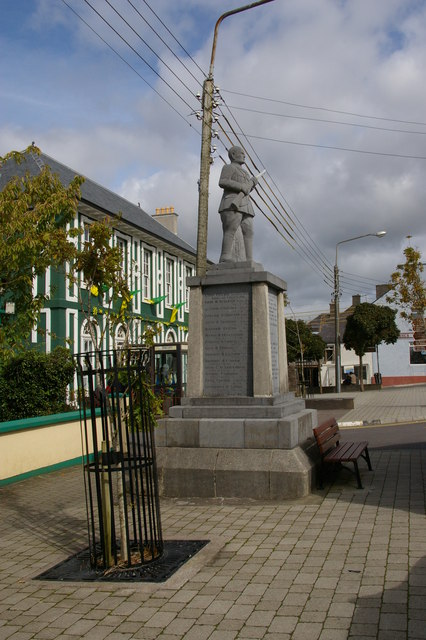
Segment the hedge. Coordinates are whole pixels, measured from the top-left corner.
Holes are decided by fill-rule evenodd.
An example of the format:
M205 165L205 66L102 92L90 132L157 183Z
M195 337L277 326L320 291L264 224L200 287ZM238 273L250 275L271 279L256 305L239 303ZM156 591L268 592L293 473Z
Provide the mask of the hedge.
M68 349L58 346L53 352L46 354L31 350L17 356L0 368L0 422L58 413L70 410L67 406L67 387L73 378L75 366L71 355Z

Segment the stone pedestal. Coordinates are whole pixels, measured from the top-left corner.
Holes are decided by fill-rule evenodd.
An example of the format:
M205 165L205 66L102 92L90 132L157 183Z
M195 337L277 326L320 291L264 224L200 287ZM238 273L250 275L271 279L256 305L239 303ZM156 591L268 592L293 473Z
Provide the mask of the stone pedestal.
M295 498L307 495L312 487L312 465L303 448L311 435L317 412L305 408L305 402L288 392L288 383L284 310L285 282L265 271L260 264L250 262L214 265L204 278L191 278L187 395L180 406L170 408L168 418L161 420L156 432L157 454L161 493L170 497L243 497L263 499Z

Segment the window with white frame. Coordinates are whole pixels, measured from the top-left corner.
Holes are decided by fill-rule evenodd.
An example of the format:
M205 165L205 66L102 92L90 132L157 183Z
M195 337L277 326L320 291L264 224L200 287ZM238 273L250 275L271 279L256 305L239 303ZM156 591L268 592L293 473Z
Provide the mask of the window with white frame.
M86 222L84 222L84 229L83 238L84 242L88 242L87 243L91 241L90 226L91 226L90 223Z
M171 306L173 303L173 270L174 264L172 259L166 257L165 264L165 285L166 305Z
M86 320L83 324L81 330L81 352L86 354L89 353L93 353L96 349L96 341L98 338L98 328L95 320Z
M143 253L142 276L142 291L143 299L151 300L152 294L152 289L151 285L152 279L152 252L144 247Z
M169 343L173 343L177 342L177 337L175 332L173 329L169 329L167 332L166 337L166 342Z
M126 341L127 331L127 327L122 324L117 327L115 335L115 348L120 349L124 348L124 346Z
M185 310L188 311L189 309L189 303L190 289L187 283L188 278L192 277L193 273L193 268L187 265L185 267Z
M119 249L121 258L121 272L123 277L125 278L127 277L128 269L127 243L127 241L120 237L116 237L116 245Z
M426 365L426 349L421 347L415 346L413 342L410 345L410 365Z

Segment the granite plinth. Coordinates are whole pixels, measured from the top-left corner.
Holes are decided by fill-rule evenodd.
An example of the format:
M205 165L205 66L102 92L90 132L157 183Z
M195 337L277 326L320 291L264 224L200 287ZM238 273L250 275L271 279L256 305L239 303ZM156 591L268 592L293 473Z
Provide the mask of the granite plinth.
M264 500L294 499L307 496L311 491L313 479L313 469L310 461L301 447L290 450L229 449L215 448L200 449L188 448L159 448L157 452L157 460L159 467L159 486L161 494L170 497L193 497L210 498L214 497L235 498L246 498Z
M276 406L217 406L185 407L179 406L171 408L169 417L159 420L155 434L157 447L192 447L206 448L210 447L229 448L267 448L290 449L301 445L312 436L312 431L316 423L316 411L304 407L303 401L296 401Z
M155 432L160 493L169 497L239 497L265 499L294 498L308 495L311 489L312 462L303 449L316 425L316 410L306 409L304 401L288 392L288 380L284 309L285 282L263 269L262 265L252 262L213 265L204 277L189 278L190 301L187 397L182 400L182 405L170 408L168 417L161 420Z
M312 430L316 423L316 411L304 408L304 402L289 395L289 399L274 404L272 400L258 404L234 405L204 404L200 398L198 404L172 408L173 416L160 420L155 433L160 492L164 497L244 497L254 499L286 499L306 496L310 493L313 473L313 464L303 449L312 437Z
M287 283L266 271L258 262L239 263L226 263L212 266L204 277L193 277L188 280L190 288L190 304L187 394L191 397L220 397L233 396L270 397L288 392L288 381L284 311L284 296Z

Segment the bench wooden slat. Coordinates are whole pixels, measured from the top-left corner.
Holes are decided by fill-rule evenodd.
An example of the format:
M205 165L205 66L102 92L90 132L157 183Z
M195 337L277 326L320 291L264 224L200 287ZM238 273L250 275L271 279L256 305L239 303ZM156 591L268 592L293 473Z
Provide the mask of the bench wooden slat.
M338 434L324 441L317 441L321 454L324 455L331 449L335 448L339 443L340 439L340 435Z
M325 461L331 461L336 460L345 462L350 461L356 460L361 456L365 449L368 445L368 442L357 443L351 442L345 442L329 452L325 457Z
M354 466L354 472L357 477L358 487L362 489L362 485L358 466L358 458L363 457L366 461L369 469L371 470L371 465L368 450L368 441L356 442L340 442L341 435L335 418L330 418L313 430L314 435L321 455L322 463L322 467L326 463L334 464L345 462L352 462ZM321 488L322 486L322 472L321 474Z

